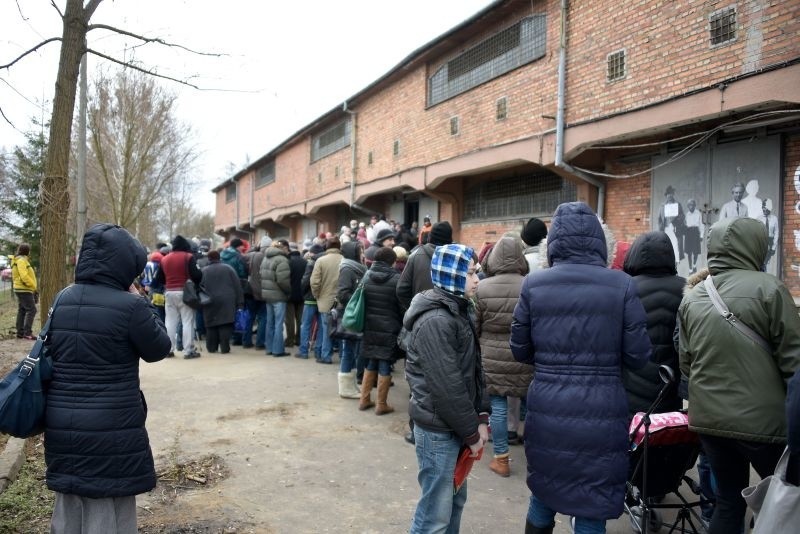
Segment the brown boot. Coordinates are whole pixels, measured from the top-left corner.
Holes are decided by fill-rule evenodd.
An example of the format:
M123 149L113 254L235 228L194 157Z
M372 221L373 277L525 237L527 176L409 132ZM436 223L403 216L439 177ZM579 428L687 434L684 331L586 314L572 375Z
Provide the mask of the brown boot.
M360 401L358 409L364 411L376 405L371 400L371 391L376 381L378 373L374 371L365 370L362 380Z
M378 383L377 404L375 410L375 415L382 415L394 412L394 408L387 403L388 393L391 386L391 376L378 376Z
M489 465L490 470L502 477L510 477L509 456L509 452L504 454L498 455L493 458Z

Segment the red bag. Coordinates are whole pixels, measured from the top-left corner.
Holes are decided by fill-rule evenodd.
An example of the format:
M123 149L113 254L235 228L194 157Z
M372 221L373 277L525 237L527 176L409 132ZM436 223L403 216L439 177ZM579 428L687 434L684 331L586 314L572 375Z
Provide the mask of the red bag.
M467 446L463 446L460 451L454 472L454 478L453 482L454 486L454 494L457 493L467 478L475 461L479 461L482 457L483 448L478 452L477 456L472 456L471 449Z

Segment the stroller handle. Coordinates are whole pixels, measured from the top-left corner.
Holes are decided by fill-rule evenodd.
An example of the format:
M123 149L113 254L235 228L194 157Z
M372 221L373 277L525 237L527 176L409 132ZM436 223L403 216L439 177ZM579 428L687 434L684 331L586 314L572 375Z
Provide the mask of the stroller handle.
M659 377L662 382L666 385L674 383L676 378L673 369L667 365L659 365Z

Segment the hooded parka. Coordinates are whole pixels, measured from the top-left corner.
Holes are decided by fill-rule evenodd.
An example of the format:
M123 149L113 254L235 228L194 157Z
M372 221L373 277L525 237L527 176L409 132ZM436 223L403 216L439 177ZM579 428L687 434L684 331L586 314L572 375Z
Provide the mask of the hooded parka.
M63 291L52 316L49 338L50 354L53 360L53 373L47 396L45 439L46 480L48 488L57 492L92 498L126 497L149 491L156 486L156 476L145 423L147 408L139 383L139 359L154 362L162 359L170 352L171 344L164 325L146 299L127 291L146 263L146 250L124 228L107 224L96 224L85 233L76 270L76 283Z
M607 268L608 253L603 229L595 213L583 202L560 204L555 212L548 235L547 251L550 268L533 272L524 280L511 327L511 349L517 361L535 365L535 374L528 391L525 446L528 463L527 483L533 494L546 505L559 513L598 520L615 518L622 514L628 468L628 402L621 378L622 366L641 368L649 359L651 348L646 329L646 316L631 278L625 273Z
M488 256L486 272L487 277L480 281L475 295L478 328L487 390L488 394L521 398L525 397L532 378L533 366L515 361L509 345L510 330L514 309L519 297L521 287L528 270L528 264L524 255L521 241L507 236L498 241Z
M202 307L202 311L205 326L215 327L234 323L236 309L244 306L244 294L238 276L233 268L219 260L209 260L208 264L203 270L201 288L210 296L211 304Z
M689 379L689 427L699 433L747 441L782 443L786 441L785 401L787 384L795 371L800 368L800 320L792 297L782 282L772 275L760 271L768 250L768 239L764 225L755 219L739 218L720 221L711 228L708 240L708 269L689 279L694 285L685 295L679 309L680 336L679 345L680 370ZM716 310L702 282L710 271L720 296L733 314L767 341L773 350L769 354L729 324Z
M374 261L364 280L365 318L362 354L363 358L394 361L402 355L397 345L397 336L402 327L403 313L396 298L396 286L400 275L395 269L381 261Z
M679 377L677 352L673 340L678 308L682 299L685 279L677 275L673 247L668 235L660 230L641 234L631 246L624 260L623 271L633 277L638 294L647 315L647 331L653 347L653 353L649 362L642 369L623 368L623 380L628 396L630 413L646 412L655 400L664 384L659 377L659 365L667 365L673 370L675 377ZM668 390L655 412L660 413L678 410L682 407L682 402L677 393L677 380Z

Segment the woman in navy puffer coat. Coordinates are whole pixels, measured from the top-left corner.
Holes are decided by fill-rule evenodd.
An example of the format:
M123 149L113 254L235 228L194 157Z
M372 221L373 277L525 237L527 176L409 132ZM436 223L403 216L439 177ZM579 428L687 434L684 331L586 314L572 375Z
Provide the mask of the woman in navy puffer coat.
M139 359L151 362L163 359L170 352L171 344L163 323L146 299L130 292L129 288L146 263L146 250L124 228L108 224L96 224L85 233L76 270L76 283L63 291L53 313L49 335L49 350L53 360L53 373L47 396L45 439L46 479L48 487L57 493L51 532L136 532L135 495L151 490L157 484L153 460L145 425L147 407L139 386Z
M528 467L527 483L532 493L526 533L552 533L555 512L576 517L575 532L604 532L604 521L622 514L628 466L628 404L621 378L622 367L641 368L649 359L651 348L646 329L646 316L632 280L627 274L607 268L607 249L604 234L597 216L585 203L574 202L559 205L554 215L548 236L547 254L551 268L534 272L525 279L514 315L511 330L511 351L518 361L534 365L534 377L528 390L525 444Z

